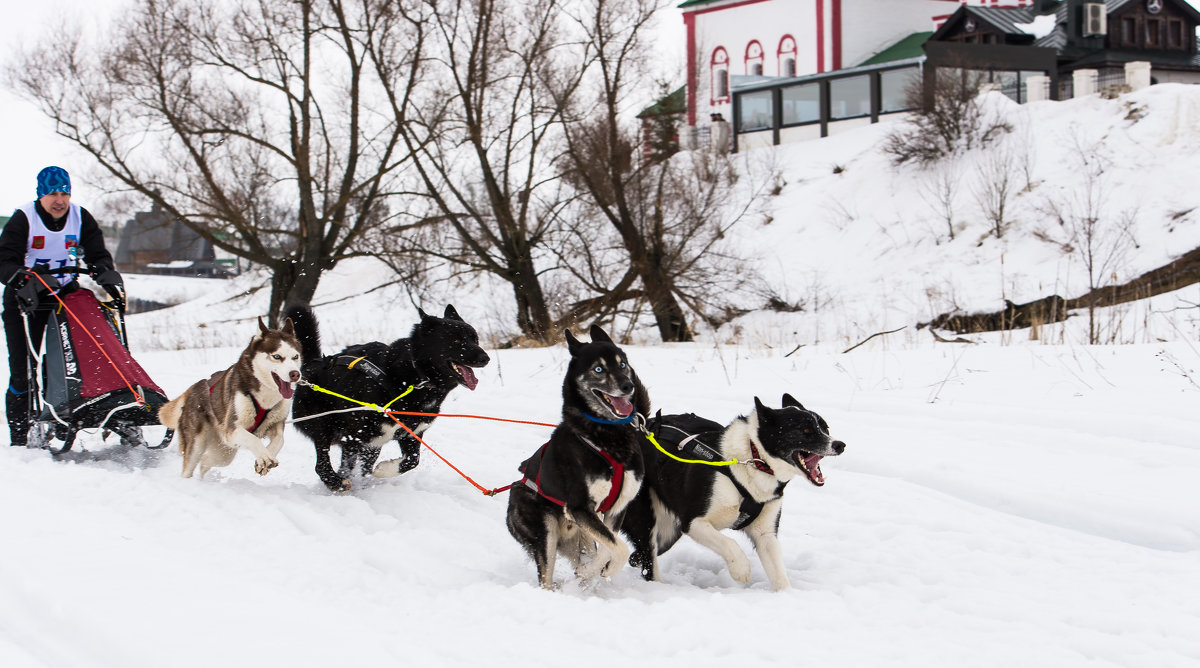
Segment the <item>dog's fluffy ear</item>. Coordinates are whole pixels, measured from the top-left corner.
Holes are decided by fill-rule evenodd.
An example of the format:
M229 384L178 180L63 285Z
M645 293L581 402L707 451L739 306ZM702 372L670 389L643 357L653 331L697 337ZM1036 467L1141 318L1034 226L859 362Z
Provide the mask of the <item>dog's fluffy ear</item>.
M651 413L652 407L647 391L636 372L631 369L631 373L632 379L635 385L634 398L633 402L636 412L648 417Z
M452 319L465 322L453 306L448 304L445 309L444 316L447 319Z
M568 347L569 353L574 357L583 345L572 333L569 328L564 330L565 337Z
M289 317L285 319L282 329L283 332L290 335L294 335L294 327L292 319Z
M782 407L794 407L808 411L804 406L788 393L784 393L782 397Z
M592 324L590 331L590 335L592 342L602 342L613 343L612 339L609 336L598 324Z

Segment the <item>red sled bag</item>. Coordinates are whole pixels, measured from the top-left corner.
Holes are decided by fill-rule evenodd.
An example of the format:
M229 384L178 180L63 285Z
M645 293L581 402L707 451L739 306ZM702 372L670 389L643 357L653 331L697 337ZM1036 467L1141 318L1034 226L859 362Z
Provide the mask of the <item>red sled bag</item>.
M101 304L88 289L78 289L61 296L62 302L48 317L41 368L41 411L34 409L34 420L46 423L60 433L67 431L73 441L74 432L83 428L101 428L118 433L137 444L144 445L137 427L160 424L157 410L168 401L164 392L129 353L120 311Z

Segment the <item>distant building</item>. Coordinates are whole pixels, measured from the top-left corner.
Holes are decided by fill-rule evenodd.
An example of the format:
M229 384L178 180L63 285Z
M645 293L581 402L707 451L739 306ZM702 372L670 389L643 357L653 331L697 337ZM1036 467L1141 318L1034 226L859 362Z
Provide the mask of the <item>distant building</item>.
M229 270L217 261L212 243L154 205L150 212L138 212L123 228L114 258L119 271L126 273L178 275L212 277L224 277L230 274Z
M1185 0L689 0L678 6L684 11L688 62L686 125L679 130L682 148L698 148L712 132L700 118L728 118L732 123L732 149L737 150L828 136L878 121L883 116L911 111L915 103L907 92L913 83L925 82L927 106L935 71L944 69L984 73L986 82L1018 102L1076 97L1095 93L1114 94L1164 82L1200 83L1200 65L1196 34L1200 13Z
M1032 0L844 0L688 0L677 6L683 11L687 70L687 125L698 126L717 113L727 119L733 118L733 90L739 82L765 78L787 78L831 72L859 65L915 32L931 32L948 16L964 4L1021 7L1031 4Z

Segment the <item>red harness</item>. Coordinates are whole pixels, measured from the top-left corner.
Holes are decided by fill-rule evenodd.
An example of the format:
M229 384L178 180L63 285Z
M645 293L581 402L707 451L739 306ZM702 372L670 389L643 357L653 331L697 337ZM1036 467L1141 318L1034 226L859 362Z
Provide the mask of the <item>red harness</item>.
M260 406L252 394L249 395L256 412L255 420L248 431L252 433L262 424L269 411ZM214 387L221 379L226 371L222 371L213 374L210 378L209 394L211 395Z
M620 494L623 483L624 466L618 462L606 451L600 448L580 435L580 439L607 462L612 470L611 486L608 494L598 507L596 512L605 513L612 508ZM530 480L527 474L520 481L547 500L560 506L565 506L565 502L546 493L540 484L541 470L540 464L538 471L534 479ZM549 445L548 441L541 447L542 451Z

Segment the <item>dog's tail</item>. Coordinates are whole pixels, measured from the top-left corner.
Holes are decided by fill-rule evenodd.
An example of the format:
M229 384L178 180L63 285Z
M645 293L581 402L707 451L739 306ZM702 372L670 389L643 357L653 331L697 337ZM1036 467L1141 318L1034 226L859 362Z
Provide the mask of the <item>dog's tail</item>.
M291 319L296 337L301 342L301 355L304 363L321 358L321 349L319 329L315 315L310 307L302 305L291 305L285 309L285 316Z
M178 430L185 400L186 392L178 397L164 404L159 408L158 417L161 424L173 430Z

